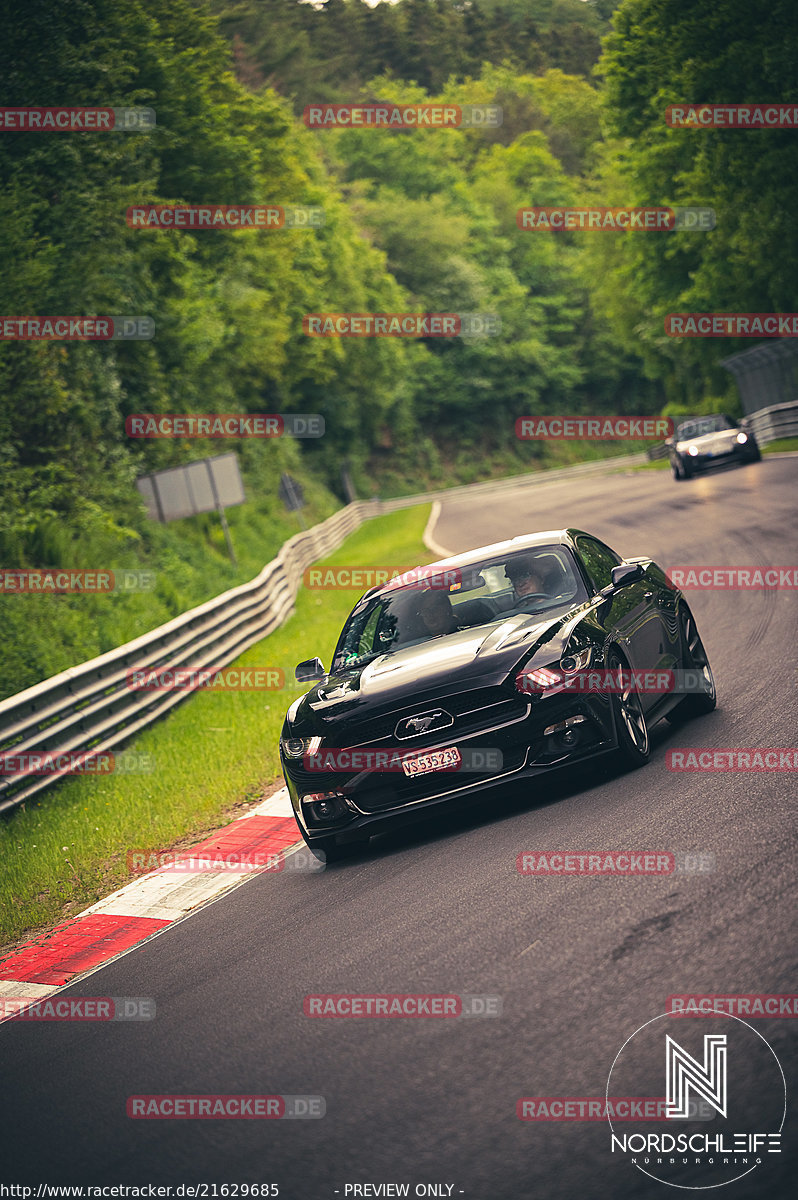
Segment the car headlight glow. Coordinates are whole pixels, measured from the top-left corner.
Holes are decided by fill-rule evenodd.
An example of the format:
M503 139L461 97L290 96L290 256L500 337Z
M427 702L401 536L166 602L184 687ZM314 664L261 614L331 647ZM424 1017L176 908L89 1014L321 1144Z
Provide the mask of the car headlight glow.
M736 440L738 443L743 444L748 441L748 436L743 432L739 432L737 435Z
M286 758L293 760L301 759L307 755L310 756L315 755L318 751L322 741L321 737L316 736L308 738L285 738L281 739L281 745Z
M694 445L691 444L688 448L688 453L692 456L698 456L698 448Z

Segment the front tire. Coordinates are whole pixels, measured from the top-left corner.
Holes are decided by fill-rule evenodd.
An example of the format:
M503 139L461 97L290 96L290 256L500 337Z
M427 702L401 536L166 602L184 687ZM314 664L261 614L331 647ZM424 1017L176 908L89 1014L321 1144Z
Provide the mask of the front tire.
M667 717L670 722L675 724L693 717L707 714L715 709L717 702L715 682L712 670L692 613L685 604L681 614L682 650L682 665L684 669L700 673L704 678L703 690L695 694L688 695Z
M327 864L346 860L355 856L363 849L368 839L351 842L341 843L334 837L309 840L305 839L308 846L313 854Z
M611 697L618 745L617 757L626 768L631 769L641 766L648 762L650 755L650 746L649 735L645 717L639 695L632 682L630 669L628 664L617 651L613 651L608 658L608 666L611 673L622 671L630 676L628 685L617 692L612 692Z

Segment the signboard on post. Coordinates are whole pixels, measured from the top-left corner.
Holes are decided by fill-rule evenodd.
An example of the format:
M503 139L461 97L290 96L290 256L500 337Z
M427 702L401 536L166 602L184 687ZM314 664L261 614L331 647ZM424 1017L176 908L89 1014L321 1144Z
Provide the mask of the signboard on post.
M146 504L150 518L164 523L210 511L218 511L231 560L236 565L236 559L225 514L225 508L244 503L246 499L236 453L230 452L225 454L195 461L184 466L163 469L136 479L136 485Z

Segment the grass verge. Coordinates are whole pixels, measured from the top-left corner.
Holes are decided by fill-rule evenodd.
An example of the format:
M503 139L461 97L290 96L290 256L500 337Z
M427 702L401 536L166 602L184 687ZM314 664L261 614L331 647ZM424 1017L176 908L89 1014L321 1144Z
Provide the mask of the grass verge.
M277 744L285 709L306 687L294 683L294 666L299 660L319 654L328 666L341 625L357 599L358 591L313 591L302 588L293 614L279 630L247 650L234 665L283 669L286 689L275 692L197 692L142 735L129 748L149 755L154 768L151 773L68 778L0 823L0 948L7 949L21 939L81 911L128 881L127 851L190 845L240 814L243 807L258 800L280 772ZM324 560L325 565L416 565L434 560L421 538L431 507L425 504L365 522L335 553Z

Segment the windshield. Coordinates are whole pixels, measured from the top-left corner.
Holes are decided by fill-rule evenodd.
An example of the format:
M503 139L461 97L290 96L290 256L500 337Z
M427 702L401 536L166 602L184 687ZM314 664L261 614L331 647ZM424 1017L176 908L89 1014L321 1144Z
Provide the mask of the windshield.
M585 588L569 549L559 545L543 545L397 587L360 601L349 617L336 647L332 670L362 665L375 657L469 629L498 623L514 615L542 615L546 619L587 599Z
M737 427L725 415L712 415L704 418L700 418L683 423L678 427L677 440L687 440L700 437L709 434Z

